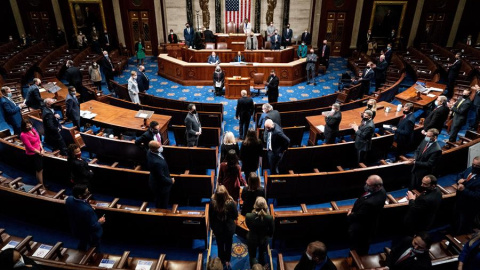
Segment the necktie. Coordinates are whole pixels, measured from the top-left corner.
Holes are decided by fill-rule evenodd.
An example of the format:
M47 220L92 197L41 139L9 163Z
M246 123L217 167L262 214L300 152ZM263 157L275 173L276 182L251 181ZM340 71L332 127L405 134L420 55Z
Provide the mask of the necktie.
M325 46L326 48L325 44L322 51L322 57L324 57L325 53Z
M458 104L456 107L458 109L464 101L465 99L464 97ZM452 116L455 116L455 112L454 111Z
M405 252L403 256L402 256L397 260L395 264L398 264L413 256L414 254L414 252L412 248L411 248Z
M172 43L173 41L173 35L172 33L171 37Z
M465 182L467 182L472 179L474 175L471 173L470 173L466 179Z
M156 139L160 144L161 145L162 145L161 138L158 132L157 134L155 134Z
M422 154L424 154L426 150L427 150L430 145L430 143L427 143L423 151L422 150Z
M268 133L267 146L267 151L272 151L271 142L271 138L272 132L270 132Z
M253 50L253 38L251 38L251 50Z

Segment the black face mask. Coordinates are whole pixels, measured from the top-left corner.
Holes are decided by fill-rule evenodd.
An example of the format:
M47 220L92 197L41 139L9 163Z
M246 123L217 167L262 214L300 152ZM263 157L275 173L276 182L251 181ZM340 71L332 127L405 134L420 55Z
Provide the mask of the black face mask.
M403 111L403 115L404 113L405 115L409 113L409 111Z
M480 167L475 166L474 164L472 167L472 174L480 174Z
M363 121L367 121L371 119L369 118L363 117L362 119Z
M195 114L198 112L195 110L194 110L190 113Z
M370 109L372 109L373 105L369 104L367 104L367 108Z
M468 99L470 95L463 95L463 98Z
M152 129L152 133L154 134L158 134L160 132L158 130L154 129Z

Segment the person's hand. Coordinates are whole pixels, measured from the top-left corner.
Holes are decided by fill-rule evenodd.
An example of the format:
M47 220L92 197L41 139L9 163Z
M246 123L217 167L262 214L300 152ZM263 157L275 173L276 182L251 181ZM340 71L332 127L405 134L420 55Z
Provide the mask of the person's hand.
M463 184L465 181L465 179L461 178L463 179L459 179L457 182L457 184Z
M416 161L413 159L408 159L406 162L406 164L412 164Z
M112 68L113 73L115 70L115 68Z
M173 178L171 178L172 182L173 185L175 183L175 179Z
M407 196L408 200L414 200L416 199L416 195L411 191L407 191Z
M60 119L60 115L58 114L53 115L58 119Z
M106 221L105 216L103 216L97 221L101 224L104 224Z
M423 129L421 132L421 134L426 135L426 133Z
M397 127L392 127L392 130L395 131L397 130Z
M198 135L201 135L201 132L197 132L194 134Z
M457 190L459 191L463 191L465 188L466 187L462 184L460 184L457 186Z
M352 209L350 209L352 208L348 209L347 216L351 215L352 213Z
M358 129L358 125L355 123L351 124L350 123L350 127L354 129L356 132Z

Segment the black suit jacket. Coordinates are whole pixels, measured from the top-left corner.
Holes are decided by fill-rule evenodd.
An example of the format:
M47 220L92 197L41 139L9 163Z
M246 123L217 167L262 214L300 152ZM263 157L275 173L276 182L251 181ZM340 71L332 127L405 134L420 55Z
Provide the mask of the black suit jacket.
M214 43L215 41L215 37L212 31L210 30L206 30L202 33L204 34L204 39L206 43Z
M475 91L475 94L472 104L474 106L480 107L480 91Z
M44 107L42 111L43 122L44 128L45 141L50 144L53 144L50 142L56 142L54 141L62 140L62 138L59 131L61 130L61 126L58 120L54 115L54 114L51 110L46 107Z
M105 56L101 58L100 65L101 65L106 76L112 77L114 72L113 69L114 69L113 62L112 64L110 57L108 60Z
M414 256L407 259L397 264L396 263L398 260L406 250L412 247L412 243L413 237L406 237L396 246L392 248L391 253L387 255L387 264L391 270L424 270L431 269L432 265L431 264L431 259L428 250L420 254L415 254Z
M339 111L335 111L333 115L325 117L325 121L326 123L324 131L325 141L328 142L332 139L333 139L337 136L339 129L339 125L341 121L342 117L341 112Z
M448 79L455 79L458 75L462 65L462 61L461 60L457 60L449 67L448 74Z
M138 71L140 72L137 72L138 76L137 77L137 82L138 88L140 92L146 92L149 88L149 80L146 75L142 72Z
M328 61L330 54L330 47L331 46L327 45L322 44L320 48L319 46L319 55L322 59L323 58ZM325 49L324 55L322 58L322 54L324 46L326 46Z
M311 260L309 260L305 252L304 252L300 260L296 266L295 266L294 270L314 270L316 266L315 262ZM327 257L326 260L327 260L324 265L320 270L334 270L338 269L336 267L330 259L330 258Z
M276 110L272 110L267 113L265 118L267 119L271 119L274 123L280 125L281 127L281 117L280 113Z
M78 67L70 66L65 72L65 78L68 82L70 87L71 86L75 86L80 85L82 84L83 76L79 68ZM75 90L79 91L82 89L77 89Z
M80 121L80 107L79 103L77 99L72 97L69 93L66 98L66 114L68 118L77 122L78 124Z
M472 214L480 211L480 175L475 175L468 181L464 183L465 189L462 191L457 191L457 208L461 208L472 213ZM468 175L472 172L472 167L469 167L463 172L459 175L458 179L467 179Z
M34 109L39 109L44 106L44 104L43 100L40 95L39 88L40 87L35 84L32 84L29 88L28 93L27 91L26 104L27 106Z
M249 230L247 237L247 242L252 245L266 243L269 237L273 237L274 227L274 221L272 215L267 215L263 217L263 220L254 213L246 213L245 222Z
M150 187L154 190L155 193L164 193L169 192L171 187L173 183L172 178L171 180L167 163L163 157L157 156L159 155L148 150L147 155L147 165L150 171L149 182Z
M445 105L442 105L437 107L425 118L424 123L424 131L428 131L428 129L434 128L438 130L440 132L443 128L444 124L448 117L449 112L449 108Z
M241 62L245 62L245 58L242 54L240 57L240 61L239 61L238 57L238 55L236 55L232 60L232 62L239 62L241 61Z
M153 132L149 129L140 136L141 137L136 138L135 143L138 146L143 148L148 151L149 150L149 146L148 145L150 141L154 140L154 136Z
M306 45L310 45L311 43L311 34L307 32L307 33L304 32L303 34L302 32L301 41L304 41Z
M276 50L280 49L281 41L282 43L282 38L281 36L277 34L276 36L275 34L270 37L270 41L272 46L272 50ZM275 43L275 39L277 40Z
M229 236L230 238L235 232L235 227L236 229L235 221L238 217L238 213L236 205L233 201L225 204L226 211L223 215L219 214L214 208L213 205L209 209L209 219L210 225L215 235Z
M275 124L273 129L271 131L272 135L271 136L271 143L272 151L277 155L281 154L282 153L286 150L287 150L290 142L290 140L284 133L281 127L277 124ZM268 138L269 131L265 129L264 136L264 141L267 142Z
M368 68L365 68L363 72L362 79L362 83L368 83L368 85L373 78L374 80L375 74L375 73L374 69L370 69L370 70L367 74Z
M90 169L88 163L82 159L83 160L79 160L76 158L70 162L69 165L72 180L73 180L75 184L88 184L89 182L93 177L93 173Z
M422 193L414 200L409 200L409 207L404 219L404 225L408 228L413 232L428 231L433 224L435 217L441 203L442 198L442 194L436 187L434 190L430 190Z
M423 151L427 143L427 142L423 140L418 147L415 152L415 157L414 155L415 162L412 169L412 173L414 173L417 179L422 179L426 174L431 174L442 153L441 147L436 141L429 146L423 153Z
M356 134L355 141L355 146L358 151L369 151L371 148L372 141L372 137L374 133L375 127L373 120L369 120L364 123L364 124L359 126L358 129L355 134Z
M349 231L363 231L364 233L368 233L375 230L378 218L380 215L385 203L386 198L387 198L385 189L381 188L380 190L374 193L371 193L366 196L362 196L357 199L353 205L352 212L347 218L350 224Z
M413 134L414 136L415 117L414 113L409 113L409 114L404 117L406 118L401 118L397 126L397 130L395 132L394 139L397 143L404 144L411 144L414 138Z
M168 37L168 41L171 43L178 43L178 38L176 34L169 34ZM172 37L173 35L173 39Z
M278 99L278 94L279 94L278 90L279 80L277 76L270 75L268 79L267 80L268 84L267 86L268 90L267 95L270 96L276 96Z
M236 112L236 116L235 117L242 119L249 119L252 114L253 114L254 110L254 103L252 98L248 97L241 97L237 102Z
M213 84L215 88L215 83L218 82L222 82L220 88L223 88L224 86L225 77L225 73L223 71L221 72L214 72L213 75Z
M471 105L471 101L467 98L462 102L460 106L458 106L462 100L464 98L459 98L456 103L455 103L451 109L451 110L454 114L453 117L452 126L462 126L466 123L469 110Z
M385 60L386 60L388 64L390 64L393 52L391 51L393 50L386 50L384 54L385 56Z
M382 81L385 80L386 76L386 71L388 67L388 63L384 60L385 61L378 62L374 70L375 72L375 79L378 80Z
M185 119L186 133L187 142L194 141L198 138L198 135L194 134L200 130L201 126L200 120L198 119L198 123L194 115L190 113L188 113ZM198 113L197 116L198 117Z

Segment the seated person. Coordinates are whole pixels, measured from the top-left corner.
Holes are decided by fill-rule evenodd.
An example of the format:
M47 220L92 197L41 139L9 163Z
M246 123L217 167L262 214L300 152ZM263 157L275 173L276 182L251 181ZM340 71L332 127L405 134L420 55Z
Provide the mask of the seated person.
M431 264L431 259L429 255L429 250L432 243L431 237L425 232L421 232L412 238L413 237L407 237L400 243L396 246L392 248L391 252L387 256L386 262L388 267L382 268L383 269L399 270L404 269L430 269L432 265Z
M258 41L256 37L255 38L253 31L252 33L251 31L250 36L247 37L245 43L245 50L257 50L258 48Z
M220 64L220 60L219 58L214 51L213 51L211 55L208 57L207 62L207 63L212 64Z
M233 62L245 62L245 58L242 54L241 51L238 51L237 56L234 57L232 61Z

